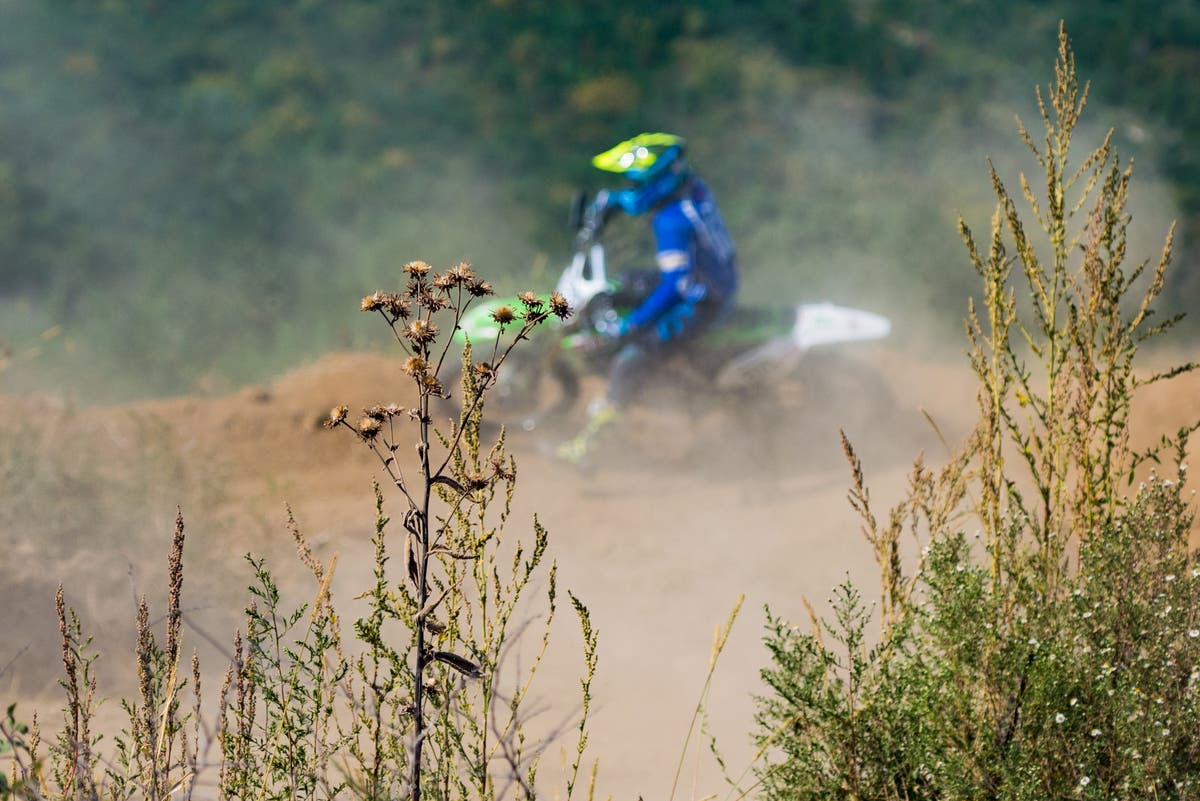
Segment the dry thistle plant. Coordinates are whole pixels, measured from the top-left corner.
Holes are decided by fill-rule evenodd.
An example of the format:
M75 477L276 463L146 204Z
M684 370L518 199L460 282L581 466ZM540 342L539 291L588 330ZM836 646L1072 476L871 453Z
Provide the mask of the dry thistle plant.
M440 379L454 340L438 333L453 330L474 301L492 291L465 263L437 275L422 261L405 266L409 281L404 293L375 293L362 299L362 311L378 313L408 357L404 368L415 384L417 403L410 409L393 404L368 408L353 422L346 407L334 408L326 426L348 429L377 456L387 476L404 501L401 583L393 584L384 570L388 555L382 493L377 489L376 584L367 594L371 611L354 626L368 650L351 663L359 691L351 697L354 722L344 734L351 741L349 781L365 797L494 798L509 785L532 797L538 759L526 741L521 709L548 643L556 605L555 566L548 565L548 609L532 664L506 688L501 660L516 638L519 604L544 562L548 537L535 517L532 545L500 541L509 516L516 477L515 462L505 454L503 433L486 453L480 441L483 402L513 348L550 317L564 318L571 312L562 296L521 295L521 310L502 305L491 312L499 330L483 361L473 361L470 347L463 353L460 416L444 434L434 430L436 404L453 392ZM573 791L586 741L591 682L596 663L596 637L586 607L571 596L584 633L585 664L581 717L573 762L566 778L567 796ZM407 475L396 455L406 436L405 424L415 427L417 471ZM397 646L386 631L397 624L412 635Z
M465 799L534 798L542 741L529 740L526 729L533 678L548 646L557 601L556 566L547 563L548 535L535 516L531 544L505 538L516 479L516 464L504 451L504 434L486 451L479 441L484 399L513 348L549 317L570 314L562 296L521 295L521 310L499 306L492 314L501 329L484 362L473 362L469 346L463 356L461 415L441 434L434 427L436 402L450 395L439 379L452 342L437 335L453 329L472 302L492 292L464 263L436 276L422 261L408 264L406 291L364 297L362 310L380 314L407 355L404 370L416 384L416 406L373 406L351 423L346 407L334 408L326 427L347 429L377 456L388 478L404 500L400 577L389 577L388 515L377 483L374 583L361 594L369 611L354 623L355 645L345 644L330 590L337 557L325 565L314 557L289 511L288 526L317 588L311 602L289 609L265 561L247 555L254 576L243 630L236 633L212 726L202 720L200 661L193 655L189 682L182 659L183 516L178 514L169 562L165 637L160 644L144 597L136 610L135 668L140 691L136 700L122 702L130 724L115 740L115 754L103 756L93 724L98 697L89 642L60 590L58 604L64 671L64 726L43 754L40 726L19 723L12 705L0 721L1 799L191 799L204 773L215 773L215 785L202 790L223 799ZM561 798L574 795L587 741L591 685L597 662L597 637L587 607L572 594L570 601L582 629L584 662L573 756L566 767ZM533 633L530 591L544 579L548 609ZM408 475L396 455L406 440L416 445L417 468ZM521 668L505 661L532 640L533 658ZM557 739L573 727L565 723L540 737Z
M1018 119L1018 131L1042 173L1039 181L1019 178L1025 211L988 164L998 204L986 253L963 220L958 224L971 264L983 281L982 304L970 303L966 323L969 362L979 381L977 427L959 454L936 474L917 460L907 496L882 523L873 513L860 462L846 441L854 481L849 495L880 566L882 605L877 612L848 581L834 591L832 620L811 615L811 634L772 616L767 640L774 665L763 673L769 691L759 701L760 742L776 756L758 772L768 798L1192 798L1200 796L1200 563L1187 544L1193 512L1182 494L1187 440L1197 425L1164 434L1157 446L1139 453L1130 446L1130 409L1139 388L1196 368L1193 363L1146 375L1134 369L1138 349L1178 320L1154 321L1154 308L1170 261L1171 233L1159 258L1126 268L1130 167L1121 164L1110 134L1074 168L1070 148L1088 93L1078 83L1069 39L1060 27L1054 83L1036 96L1046 134L1039 145ZM921 551L914 570L906 575L899 542L908 530ZM1145 471L1166 455L1174 459L1169 479ZM877 613L882 621L882 637L872 646L865 630ZM1025 225L1031 216L1048 244L1037 244Z

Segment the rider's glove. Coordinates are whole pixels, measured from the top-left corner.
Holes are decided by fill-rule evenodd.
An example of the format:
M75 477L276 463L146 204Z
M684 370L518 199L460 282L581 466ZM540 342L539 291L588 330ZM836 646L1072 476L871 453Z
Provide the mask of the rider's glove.
M613 315L612 317L599 321L596 326L597 332L606 339L611 340L617 340L625 337L630 333L631 327L627 319Z
M612 194L607 189L602 189L597 194L595 198L585 211L582 229L590 238L598 234L618 207L612 200Z

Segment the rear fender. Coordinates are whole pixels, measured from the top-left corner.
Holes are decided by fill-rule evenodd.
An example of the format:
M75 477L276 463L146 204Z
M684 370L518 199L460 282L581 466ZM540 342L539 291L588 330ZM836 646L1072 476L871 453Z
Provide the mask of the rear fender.
M882 339L891 333L891 324L888 318L875 313L825 302L803 304L797 308L796 321L791 334L791 339L802 352L814 347L841 343Z
M808 350L817 347L852 342L882 339L891 333L890 319L874 313L824 302L804 304L796 307L794 323L789 334L772 337L761 344L738 355L722 366L717 376L718 387L727 388L750 384L762 380L770 374L787 373L794 369Z

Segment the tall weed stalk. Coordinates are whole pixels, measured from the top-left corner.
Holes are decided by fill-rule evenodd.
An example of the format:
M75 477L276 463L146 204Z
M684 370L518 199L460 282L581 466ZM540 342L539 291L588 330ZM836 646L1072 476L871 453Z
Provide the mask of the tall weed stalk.
M504 434L487 450L481 440L483 401L511 352L541 324L570 314L566 301L555 292L548 300L527 292L520 296L521 309L500 305L491 312L499 331L482 361L474 361L469 345L462 355L461 388L447 388L441 382L454 339L439 334L454 330L473 301L492 292L464 263L435 276L423 261L405 266L410 281L403 293L377 293L363 298L362 311L378 313L407 357L404 368L415 384L417 404L409 409L393 404L369 408L352 424L345 406L334 409L326 425L350 430L374 454L403 502L400 582L392 583L384 568L390 558L382 494L377 494L375 587L367 593L371 611L354 626L368 650L352 664L362 688L351 705L354 721L351 776L366 797L494 798L515 786L518 796L533 797L539 759L527 743L521 709L548 643L557 601L556 567L545 563L548 535L535 517L533 543L507 543L502 536L509 517L516 477L516 464L505 452ZM507 675L502 662L526 627L517 617L524 596L541 569L547 569L547 605L532 660L523 674ZM596 665L596 642L586 607L571 596L585 636L584 712L576 752L584 750L590 681ZM433 428L440 401L461 390L459 420L443 433ZM406 424L416 426L417 469L407 474L396 455L404 441ZM389 645L388 626L409 631L402 648ZM568 794L573 788L579 764L576 760L566 780Z
M1054 82L1036 97L1045 132L1039 143L1018 119L1018 132L1041 172L1036 180L1020 176L1017 196L988 163L997 205L987 246L981 248L965 220L958 225L971 264L983 282L982 299L969 305L966 323L969 362L979 381L977 426L959 454L936 473L917 460L906 499L883 520L875 518L859 459L846 441L854 481L850 495L881 569L881 632L877 638L867 634L876 612L848 582L834 592L832 619L811 614L810 632L769 615L767 691L759 700L759 742L772 748L775 758L759 771L768 798L1014 798L1192 798L1200 795L1200 565L1187 546L1193 512L1183 494L1186 445L1195 425L1164 434L1157 445L1141 452L1131 446L1130 413L1139 389L1195 368L1193 363L1150 374L1135 368L1137 350L1177 321L1156 319L1154 310L1171 257L1172 234L1158 257L1127 268L1130 166L1120 162L1111 132L1076 164L1070 147L1088 95L1079 84L1069 40L1061 27ZM901 542L908 531L921 553L906 571Z

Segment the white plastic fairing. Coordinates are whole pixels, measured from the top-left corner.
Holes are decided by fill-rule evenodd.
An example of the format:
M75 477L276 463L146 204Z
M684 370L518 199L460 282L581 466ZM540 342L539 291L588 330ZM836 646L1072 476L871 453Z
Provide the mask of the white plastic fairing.
M565 298L572 309L581 309L596 296L608 290L604 247L597 242L587 250L576 251L571 263L565 269L559 279L557 290Z
M816 346L847 342L880 339L888 336L891 330L890 320L880 315L862 310L838 306L828 302L803 304L797 308L796 322L791 335L792 340L802 352Z
M717 376L718 387L727 388L751 384L772 373L786 372L796 367L807 350L814 347L848 342L878 339L888 336L891 329L890 321L883 316L865 311L822 302L799 305L796 309L796 320L790 335L774 338L733 358L723 365Z

